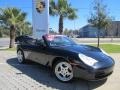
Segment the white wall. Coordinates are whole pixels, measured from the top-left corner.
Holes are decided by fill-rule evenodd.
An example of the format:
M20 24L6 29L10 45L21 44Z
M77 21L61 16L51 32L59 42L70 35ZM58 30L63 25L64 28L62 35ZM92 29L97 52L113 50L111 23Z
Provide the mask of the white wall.
M33 10L32 8L32 13L33 17L32 15L33 19L33 37L36 38L41 38L42 36L43 35L48 33L49 31L49 0L32 0L33 8L32 6ZM41 2L41 1L45 2L45 7L41 13L37 12L36 7L39 2Z

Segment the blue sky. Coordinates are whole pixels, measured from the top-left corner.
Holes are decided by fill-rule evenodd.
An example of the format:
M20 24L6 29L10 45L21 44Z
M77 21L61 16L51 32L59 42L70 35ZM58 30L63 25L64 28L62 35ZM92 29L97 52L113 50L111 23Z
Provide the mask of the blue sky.
M64 28L73 29L78 29L87 24L87 19L89 18L91 10L92 10L93 0L68 0L72 5L73 7L78 9L77 16L78 14L78 19L77 19L73 21L72 21L65 19L64 24ZM21 9L23 11L28 13L27 21L28 19L31 23L32 21L32 0L0 0L0 7L17 7ZM114 20L120 20L120 0L103 0L103 2L107 5L107 9L108 9L110 14L108 14L116 19ZM57 31L58 27L58 19L60 18L56 17L50 17L50 28L54 28L52 29Z

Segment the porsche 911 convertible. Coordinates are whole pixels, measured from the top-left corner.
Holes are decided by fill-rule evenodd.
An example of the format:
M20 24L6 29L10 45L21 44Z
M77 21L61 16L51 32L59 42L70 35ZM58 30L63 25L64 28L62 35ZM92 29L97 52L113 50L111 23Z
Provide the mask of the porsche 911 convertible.
M48 35L43 35L42 39L35 39L31 37L27 36L21 36L16 38L17 48L17 55L19 63L23 63L27 60L31 60L40 64L51 67L57 79L63 82L67 82L71 80L75 77L84 79L89 80L98 80L105 79L110 75L112 74L115 62L114 61L105 51L99 48L91 46L85 45L79 45L66 36L62 35L52 35L46 34Z

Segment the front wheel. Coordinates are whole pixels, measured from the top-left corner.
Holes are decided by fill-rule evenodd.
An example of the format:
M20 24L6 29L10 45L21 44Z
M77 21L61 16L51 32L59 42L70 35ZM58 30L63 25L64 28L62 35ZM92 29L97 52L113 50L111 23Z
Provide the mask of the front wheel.
M68 62L64 61L60 61L56 63L53 69L54 69L54 73L58 80L62 81L63 82L67 82L73 79L73 71L72 67Z

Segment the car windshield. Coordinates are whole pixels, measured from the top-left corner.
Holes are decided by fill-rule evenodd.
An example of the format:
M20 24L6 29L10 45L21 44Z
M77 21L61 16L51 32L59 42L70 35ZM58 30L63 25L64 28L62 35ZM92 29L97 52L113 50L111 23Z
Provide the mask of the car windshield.
M62 36L56 36L50 35L52 36L47 37L47 40L50 46L61 46L74 45L76 44L74 41L69 38L65 36L60 35Z

